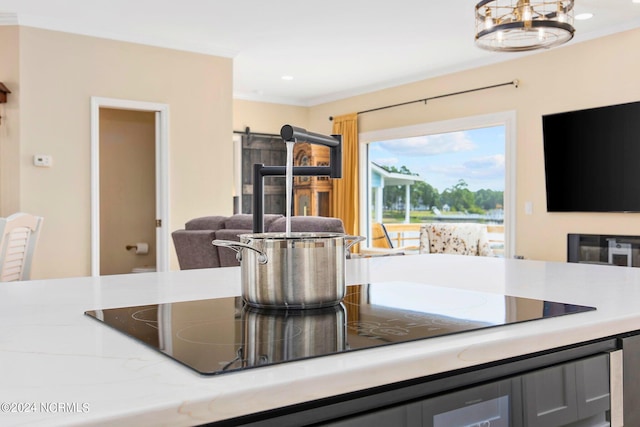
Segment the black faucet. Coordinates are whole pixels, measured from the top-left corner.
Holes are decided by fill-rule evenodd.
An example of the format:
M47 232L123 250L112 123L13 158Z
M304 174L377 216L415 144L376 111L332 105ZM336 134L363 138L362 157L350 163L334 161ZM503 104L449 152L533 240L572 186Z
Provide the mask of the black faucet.
M281 129L280 134L284 142L292 141L296 142L299 140L314 144L324 145L330 148L330 166L295 166L292 168L294 176L327 176L333 178L342 178L342 135L336 135L327 136L315 133L309 132L301 128L288 125L284 125ZM264 233L264 182L263 178L266 176L286 176L286 166L266 166L263 164L254 164L253 173L253 233ZM287 211L287 215L291 214Z

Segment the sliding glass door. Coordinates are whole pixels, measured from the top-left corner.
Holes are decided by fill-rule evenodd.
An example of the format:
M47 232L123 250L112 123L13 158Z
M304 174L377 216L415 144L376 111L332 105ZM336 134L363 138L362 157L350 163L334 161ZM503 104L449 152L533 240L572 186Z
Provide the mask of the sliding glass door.
M383 224L394 247L417 247L420 224L428 222L482 223L487 226L491 248L497 256L510 256L513 246L513 199L515 160L514 149L515 113L497 114L365 133L361 134L361 165L363 187L361 221L366 227L369 247L376 245L371 241L372 231Z

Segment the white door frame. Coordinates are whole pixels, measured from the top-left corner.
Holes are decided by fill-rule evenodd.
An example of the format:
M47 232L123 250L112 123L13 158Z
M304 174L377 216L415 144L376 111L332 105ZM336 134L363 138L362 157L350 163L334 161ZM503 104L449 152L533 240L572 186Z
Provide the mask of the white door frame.
M99 158L99 111L101 107L128 110L155 112L155 121L156 131L155 136L156 198L156 219L161 221L156 228L156 271L167 271L169 264L169 234L168 230L169 218L168 152L169 138L169 106L165 104L121 99L97 97L91 97L91 274L95 277L100 275L100 187L99 177L100 175Z
M234 150L233 154L234 162L234 184L233 188L234 206L234 212L237 208L237 213L242 213L243 188L242 179L242 136L238 134L234 134L232 139ZM236 197L238 197L237 206L236 203Z
M368 166L368 156L367 143L426 135L431 135L501 125L505 126L505 190L504 194L505 214L505 258L511 258L515 255L516 241L516 134L516 111L508 111L421 124L403 127L359 133L359 156L360 182L369 183L371 178L367 176ZM368 209L368 200L370 196L367 191L360 191L360 206L365 208L360 211L360 224L369 226Z

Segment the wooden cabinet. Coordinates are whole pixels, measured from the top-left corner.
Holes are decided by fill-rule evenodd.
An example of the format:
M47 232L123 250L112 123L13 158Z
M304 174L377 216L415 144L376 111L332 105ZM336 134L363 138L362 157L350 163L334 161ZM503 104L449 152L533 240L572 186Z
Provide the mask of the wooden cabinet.
M331 215L332 180L328 177L321 177L299 176L294 179L294 215L299 216L323 216L327 217ZM306 143L296 143L294 147L294 166L330 166L330 151L328 147Z

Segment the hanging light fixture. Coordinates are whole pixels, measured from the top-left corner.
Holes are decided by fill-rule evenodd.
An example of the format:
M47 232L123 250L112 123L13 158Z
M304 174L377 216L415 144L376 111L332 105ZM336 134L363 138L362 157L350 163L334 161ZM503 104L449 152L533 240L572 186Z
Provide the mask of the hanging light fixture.
M505 52L518 52L544 48L548 48L562 44L572 39L575 31L573 26L574 8L574 0L484 0L477 3L475 11L476 21L476 32L475 39L477 46L487 50Z

